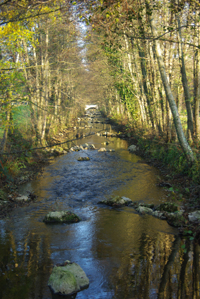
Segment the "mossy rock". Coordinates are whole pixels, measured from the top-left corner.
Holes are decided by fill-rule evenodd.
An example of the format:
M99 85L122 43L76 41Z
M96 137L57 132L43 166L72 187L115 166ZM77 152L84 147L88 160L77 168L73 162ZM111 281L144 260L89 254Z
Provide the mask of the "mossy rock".
M79 156L78 161L89 161L91 159L88 157L80 157Z
M80 221L80 218L75 214L70 211L55 211L53 212L49 212L45 217L43 221L46 223L76 223Z
M98 203L102 203L110 206L116 207L119 207L128 205L132 203L132 200L126 197L122 196L123 197L119 196L116 196L107 200L103 200Z
M48 286L50 287L54 294L66 295L70 295L78 292L88 287L89 285L89 280L86 275L82 268L77 264L75 263L71 263L70 261L66 261L63 265L59 265L54 267L51 275L48 282Z
M143 215L146 214L152 215L153 214L153 210L150 208L143 206L139 205L137 209L136 210L138 213Z
M161 211L165 211L169 213L173 213L177 211L178 211L179 207L174 203L166 202L161 204L155 209Z
M183 216L182 212L178 212L180 211L173 213L169 213L165 214L165 215L167 219L168 224L175 227L180 227L185 225L187 221L185 217Z

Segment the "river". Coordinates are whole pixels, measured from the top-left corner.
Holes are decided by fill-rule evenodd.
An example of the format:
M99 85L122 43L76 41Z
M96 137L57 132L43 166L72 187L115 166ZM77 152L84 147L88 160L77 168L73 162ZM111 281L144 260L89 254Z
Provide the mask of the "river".
M116 150L113 152L99 152L95 150L86 151L90 161L79 162L77 157L86 155L86 152L72 152L54 159L51 163L37 179L23 186L22 191L34 191L38 197L36 201L27 206L15 209L9 217L0 221L0 299L51 299L52 295L47 285L50 274L54 265L68 260L78 263L86 273L90 281L89 288L77 293L76 299L109 299L200 298L199 289L199 246L191 243L187 240L181 240L176 229L168 225L167 222L148 215L139 216L131 206L117 209L98 204L98 201L116 195L129 197L134 201L157 204L167 200L168 192L156 185L158 170L146 164L141 157L131 154L127 150L127 141L115 137L107 138L94 134L77 141L76 144L90 143L100 148L105 140L111 142L105 147ZM78 223L72 224L47 225L43 221L45 214L50 211L68 209L73 211L83 220ZM109 125L96 124L92 130L113 130Z

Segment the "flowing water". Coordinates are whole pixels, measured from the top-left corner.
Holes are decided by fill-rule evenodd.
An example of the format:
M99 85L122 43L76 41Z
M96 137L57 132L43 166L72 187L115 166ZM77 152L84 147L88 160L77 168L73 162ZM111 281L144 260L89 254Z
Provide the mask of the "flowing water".
M39 178L23 186L22 192L33 191L38 195L37 200L28 206L17 209L6 219L0 220L0 299L33 299L37 298L50 299L52 295L47 285L50 274L54 265L68 260L78 263L86 273L90 281L90 287L76 294L76 299L95 299L186 298L200 298L199 291L199 246L180 240L176 229L168 225L167 222L148 215L142 216L138 215L133 208L129 207L114 209L97 203L98 201L117 195L129 197L134 201L157 204L167 200L167 192L156 186L156 178L158 171L145 163L140 157L128 152L126 140L114 138L109 138L110 144L106 147L115 149L115 152L100 153L95 150L76 152L72 152L57 158L48 166ZM46 225L43 221L45 214L50 211L67 209L73 211L83 220L79 223L71 224ZM77 144L92 143L98 148L106 141L105 137L92 135L76 142ZM76 158L87 155L90 157L90 161L80 162ZM112 129L108 126L104 126L104 130ZM97 124L96 130L103 129Z

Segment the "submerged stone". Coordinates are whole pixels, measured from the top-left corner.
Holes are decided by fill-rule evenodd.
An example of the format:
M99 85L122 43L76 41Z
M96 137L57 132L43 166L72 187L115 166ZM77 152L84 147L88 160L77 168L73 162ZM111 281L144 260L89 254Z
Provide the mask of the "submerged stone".
M80 218L75 214L70 211L55 211L53 212L49 212L45 217L43 221L46 223L76 223L80 221Z
M75 263L71 263L70 261L66 261L63 265L59 265L54 267L50 276L48 283L48 285L55 294L66 295L68 295L76 293L88 287L89 285L89 280L86 275L82 268L77 264Z

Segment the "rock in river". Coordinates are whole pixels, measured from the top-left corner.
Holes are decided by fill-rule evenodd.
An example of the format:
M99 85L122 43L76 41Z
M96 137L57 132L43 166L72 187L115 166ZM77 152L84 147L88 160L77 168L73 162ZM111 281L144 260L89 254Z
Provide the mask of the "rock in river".
M143 206L137 206L139 207L135 210L140 214L148 214L152 215L153 214L153 210L150 208Z
M132 201L132 200L126 197L122 196L123 197L117 196L114 197L107 200L103 200L98 203L102 203L110 206L118 207L128 205L133 202Z
M91 159L88 157L80 157L79 156L78 161L89 161Z
M49 212L45 217L43 221L46 223L75 223L80 221L80 218L75 214L70 211L56 211L52 212Z
M77 264L75 263L71 263L70 261L66 261L64 264L55 266L53 269L52 274L51 274L48 282L48 286L50 287L54 294L66 295L70 295L78 292L88 287L89 285L89 280L86 275L82 268Z
M107 151L106 148L101 148L97 151L100 152L106 152Z
M138 149L136 145L131 145L128 147L128 151L131 153L133 153L137 151Z

